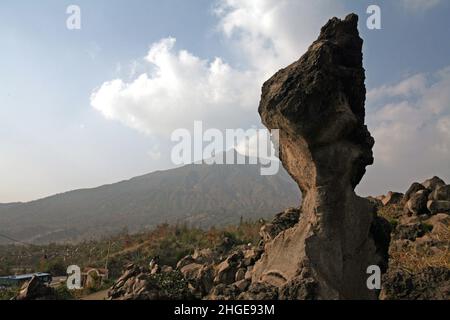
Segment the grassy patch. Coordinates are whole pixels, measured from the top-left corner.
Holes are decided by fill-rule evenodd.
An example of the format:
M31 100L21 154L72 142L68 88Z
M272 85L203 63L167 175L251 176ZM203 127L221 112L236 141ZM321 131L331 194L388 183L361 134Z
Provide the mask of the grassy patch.
M392 247L390 251L390 264L394 266L400 267L412 272L417 272L427 267L437 267L450 268L450 227L445 228L441 228L430 233L433 229L433 226L426 223L421 224L433 240L429 242L420 240L401 247L397 246Z
M8 288L0 289L0 300L10 300L18 294L19 290L19 288L14 287L12 288Z
M403 214L403 206L399 204L393 204L395 205L390 205L384 206L378 209L378 215L388 220L389 221L398 221L398 220Z
M150 231L130 235L126 230L117 235L100 240L83 242L76 244L52 244L40 246L19 246L14 245L0 246L0 276L5 275L38 272L50 272L53 276L64 275L68 266L74 264L82 267L104 267L108 256L109 276L113 278L120 276L124 266L129 263L134 263L140 265L147 265L153 257L160 256L159 265L169 265L174 267L179 260L189 254L193 253L195 249L211 248L219 244L226 237L231 238L237 244L249 243L256 244L260 241L259 231L262 223L247 221L242 221L237 225L225 226L218 228L203 229L181 225L173 225L163 224Z

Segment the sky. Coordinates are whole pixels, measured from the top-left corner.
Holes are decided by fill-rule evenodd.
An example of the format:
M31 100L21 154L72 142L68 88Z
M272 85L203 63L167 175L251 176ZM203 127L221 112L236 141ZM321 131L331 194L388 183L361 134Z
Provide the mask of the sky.
M366 121L376 141L374 149L375 164L367 168L367 173L357 190L362 195L377 195L392 190L405 191L411 183L437 175L450 183L450 1L440 0L357 1L332 0L305 1L295 0L171 0L167 1L129 0L40 0L0 1L0 71L0 202L27 201L70 190L107 184L150 172L174 167L170 157L174 144L170 139L171 133L178 128L191 129L195 120L203 121L204 128L262 128L257 109L262 83L276 71L297 60L317 37L321 27L329 18L355 12L360 16L359 30L364 41L364 63L367 79ZM378 5L381 10L381 30L370 30L366 25L368 5ZM69 30L65 24L70 15L65 12L69 5L78 5L81 11L81 29Z

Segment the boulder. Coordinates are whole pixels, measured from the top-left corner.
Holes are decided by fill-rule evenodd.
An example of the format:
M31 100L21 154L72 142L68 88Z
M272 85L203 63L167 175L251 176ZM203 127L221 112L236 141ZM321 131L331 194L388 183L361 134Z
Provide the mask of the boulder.
M261 257L262 251L261 249L256 248L253 248L243 251L244 255L242 262L243 266L248 267L252 265Z
M439 185L441 186L437 186L431 194L430 196L430 200L445 201L450 201L450 185Z
M427 207L428 197L430 192L427 188L422 190L418 191L412 195L410 197L405 206L405 208L409 213L417 215L428 214L429 214L429 211Z
M252 285L260 283L264 286L283 288L290 283L300 286L310 282L315 284L314 299L377 299L377 292L367 289L367 267L385 259L387 253L379 251L384 245L378 245L371 230L376 216L376 207L369 200L357 196L354 191L365 173L367 165L373 164L372 148L375 143L365 124L365 74L362 62L362 41L357 30L358 18L354 13L341 20L333 17L322 29L319 37L298 61L279 71L263 85L259 111L263 124L271 131L278 129L279 139L273 141L279 148L279 157L283 165L299 186L302 194L301 216L293 226L282 231L274 237L267 231L264 253L253 268ZM307 268L308 278L298 278L303 268Z
M54 290L45 284L37 277L33 276L30 281L24 283L20 289L19 294L13 300L54 300L55 296Z
M239 268L239 262L242 260L243 256L242 250L231 255L224 261L217 266L214 280L214 284L223 284L227 285L235 282L236 274Z
M239 294L239 288L233 284L234 285L219 284L212 288L212 289L210 293L207 297L208 300L235 300Z
M224 237L221 242L215 249L215 251L219 254L225 254L231 250L235 244L236 244L234 239L228 237Z
M450 201L429 200L427 204L427 207L431 214L445 213L450 214Z
M214 253L212 249L208 248L206 249L196 249L192 255L192 257L196 263L205 264L212 264L216 258Z
M404 196L402 193L389 191L382 201L383 205L385 206L389 205L400 204L402 201Z
M265 243L273 239L281 232L287 229L291 228L298 223L300 215L300 210L295 208L290 208L276 215L272 222L264 225L260 231L260 235Z
M167 270L164 272L151 274L149 269L136 266L133 265L130 269L126 270L120 280L116 281L108 292L108 296L110 300L176 300L191 299L192 295L189 289L188 283L179 271L171 271Z
M121 275L117 281L117 283L120 283L125 281L131 277L137 276L141 271L139 267L133 264L128 264L125 268L125 270L123 274Z
M413 241L417 238L422 237L427 231L426 227L421 223L410 223L408 224L400 224L396 227L395 238L396 239L404 239L408 240Z
M209 293L213 286L214 275L214 271L211 265L204 265L193 263L182 268L181 272L190 285L192 289L192 294L203 296Z
M239 295L238 298L240 300L274 300L278 299L278 291L279 291L278 287L266 283L258 282L254 282L256 283L251 283L247 290Z
M447 300L450 295L450 269L446 268L433 267L429 267L416 273L412 273L405 270L399 269L390 270L383 278L380 298L386 300Z
M319 285L314 278L307 278L303 277L298 277L293 279L281 287L279 291L279 300L313 300L317 298Z
M365 198L368 200L378 209L382 207L383 207L383 203L382 200L379 199L375 197L369 196Z
M127 299L132 299L133 287L134 283L137 278L142 279L146 274L149 270L140 267L134 264L128 264L125 268L124 272L108 291L108 295L110 299L117 299L119 298L124 299L125 296L128 296Z
M406 192L402 200L402 204L406 204L411 197L413 195L419 191L422 190L426 189L422 184L415 182L409 187L409 188Z
M197 280L198 274L201 269L204 266L202 265L197 263L193 263L187 265L182 268L181 269L180 271L187 280Z
M435 176L432 178L427 180L422 183L423 186L428 189L432 192L439 186L445 186L445 182L443 180L436 176Z

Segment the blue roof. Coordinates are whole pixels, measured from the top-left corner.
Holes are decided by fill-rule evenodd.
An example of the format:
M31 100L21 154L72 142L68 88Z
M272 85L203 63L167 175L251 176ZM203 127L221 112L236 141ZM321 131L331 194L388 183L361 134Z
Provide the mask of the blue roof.
M0 277L0 279L2 279L7 280L5 279L12 280L22 280L31 278L34 276L43 277L47 276L51 276L51 274L47 273L33 273L31 274L27 274L8 276Z

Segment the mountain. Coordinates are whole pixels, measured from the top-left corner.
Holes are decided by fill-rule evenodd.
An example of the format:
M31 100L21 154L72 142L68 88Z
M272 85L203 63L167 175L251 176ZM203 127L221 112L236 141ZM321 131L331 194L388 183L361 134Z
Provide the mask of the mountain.
M289 206L296 206L300 203L298 187L287 173L281 166L277 176L260 176L260 165L191 164L179 168L163 171L158 171L125 181L90 189L76 190L25 203L18 203L0 206L0 233L19 240L34 243L42 243L85 240L119 232L125 228L132 232L153 227L162 223L185 223L191 226L205 227L235 223L242 217L246 219L254 219L270 217ZM0 239L4 244L8 241Z

